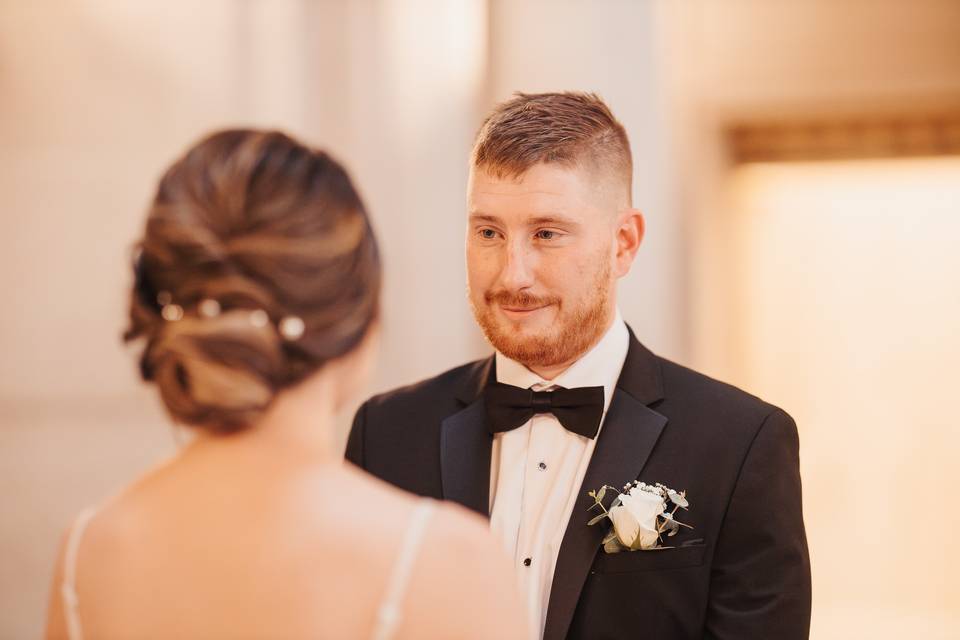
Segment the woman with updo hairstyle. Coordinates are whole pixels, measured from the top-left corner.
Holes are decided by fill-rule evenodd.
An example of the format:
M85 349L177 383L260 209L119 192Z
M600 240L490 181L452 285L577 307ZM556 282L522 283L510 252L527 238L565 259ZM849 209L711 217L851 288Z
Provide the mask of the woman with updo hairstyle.
M381 268L378 247L366 210L346 171L330 156L274 131L228 130L204 138L171 166L161 178L134 261L129 328L123 338L140 346L140 376L155 387L170 418L194 434L177 454L95 508L84 510L66 532L54 576L46 635L53 638L529 638L529 627L509 564L481 518L459 506L410 495L377 480L342 459L345 422L335 414L362 389L373 360L378 329Z

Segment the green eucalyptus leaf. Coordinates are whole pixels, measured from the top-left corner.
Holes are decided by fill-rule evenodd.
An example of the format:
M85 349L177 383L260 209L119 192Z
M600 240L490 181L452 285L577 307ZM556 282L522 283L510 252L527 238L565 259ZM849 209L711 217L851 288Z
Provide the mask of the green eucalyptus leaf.
M676 491L670 490L668 493L669 499L675 504L683 508L687 508L689 504L682 493L677 493Z
M596 496L596 500L601 503L604 498L607 489L606 485L602 487L601 488Z
M603 514L598 515L593 518L589 521L588 520L587 526L591 526L596 524L603 520L603 519L607 518L607 514L603 512Z

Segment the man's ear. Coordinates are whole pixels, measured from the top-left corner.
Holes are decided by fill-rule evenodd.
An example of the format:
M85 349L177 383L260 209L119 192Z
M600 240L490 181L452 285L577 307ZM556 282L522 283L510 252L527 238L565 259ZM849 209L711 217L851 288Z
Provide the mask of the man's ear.
M645 222L642 213L637 209L630 208L619 212L615 239L616 247L614 268L617 278L622 277L629 273L630 268L644 236L645 228Z

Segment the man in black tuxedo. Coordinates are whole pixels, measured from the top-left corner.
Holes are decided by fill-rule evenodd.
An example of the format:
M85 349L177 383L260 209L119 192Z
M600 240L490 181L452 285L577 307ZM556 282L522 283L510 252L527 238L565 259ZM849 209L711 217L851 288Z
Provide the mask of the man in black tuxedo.
M616 281L628 272L643 237L644 219L631 204L632 162L626 132L599 98L585 93L516 95L497 107L481 128L472 154L466 251L470 298L477 321L497 353L414 385L369 399L357 412L347 447L347 458L378 477L417 494L455 501L490 518L491 527L514 559L533 619L545 639L657 638L790 639L808 637L810 609L809 561L802 516L797 427L787 413L746 393L652 354L622 321L616 303ZM685 491L690 506L676 517L692 527L660 540L665 549L606 552L602 543L611 523L586 524L597 513L587 492L607 484L619 488L635 480Z

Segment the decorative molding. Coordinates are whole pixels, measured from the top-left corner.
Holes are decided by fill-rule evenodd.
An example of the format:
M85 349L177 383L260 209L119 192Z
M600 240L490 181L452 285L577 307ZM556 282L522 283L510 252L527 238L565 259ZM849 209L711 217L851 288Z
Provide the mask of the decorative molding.
M960 108L936 112L875 116L832 118L798 118L790 120L732 124L726 131L727 146L734 162L794 161L919 156L960 155Z

